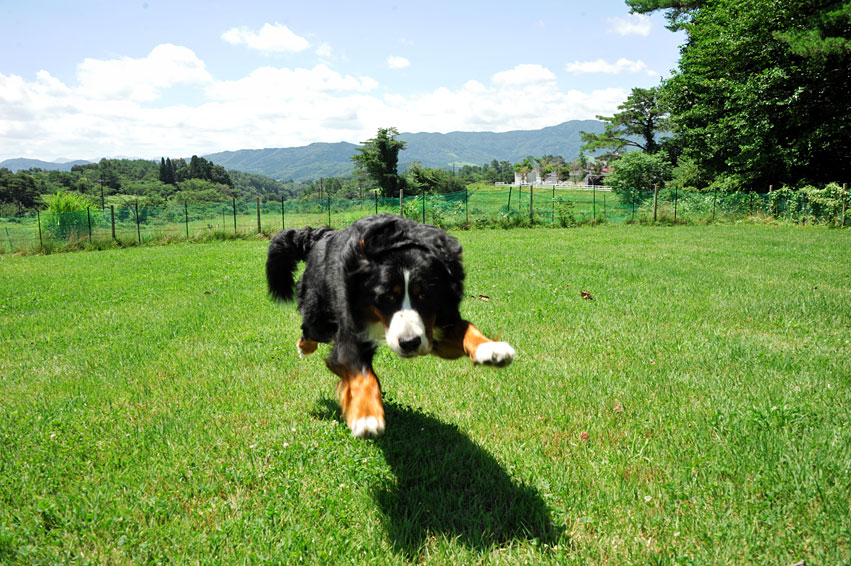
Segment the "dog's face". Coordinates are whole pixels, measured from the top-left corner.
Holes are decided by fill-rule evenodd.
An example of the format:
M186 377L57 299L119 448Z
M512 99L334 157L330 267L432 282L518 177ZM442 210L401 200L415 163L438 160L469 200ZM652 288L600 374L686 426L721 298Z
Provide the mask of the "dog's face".
M370 322L370 335L373 340L383 340L398 355L405 358L429 354L433 346L433 332L442 293L448 291L443 281L446 271L435 261L430 261L425 257L420 257L420 265L410 262L397 263L393 261L377 265L373 277L369 278L363 293L371 298L367 311L367 318Z
M456 322L459 318L458 309L463 293L464 273L460 258L461 247L456 240L442 231L432 227L399 222L392 218L383 218L366 230L353 247L347 262L348 296L356 319L365 322L364 338L377 343L384 342L398 355L405 358L429 354L434 346L434 331L436 327Z

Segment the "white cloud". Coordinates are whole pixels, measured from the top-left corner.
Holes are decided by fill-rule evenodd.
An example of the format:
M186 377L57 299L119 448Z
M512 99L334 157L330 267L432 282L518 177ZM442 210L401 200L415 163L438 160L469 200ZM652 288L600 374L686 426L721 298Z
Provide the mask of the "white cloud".
M649 36L652 29L652 23L649 16L641 14L630 14L626 16L608 19L610 26L608 32L623 36L637 35L640 36Z
M316 55L323 58L328 58L332 57L333 52L332 48L330 44L326 42L321 44L316 50Z
M410 66L410 61L406 58L398 56L389 56L387 59L388 68L396 70L406 68Z
M442 87L412 95L389 91L371 77L345 74L324 63L309 68L261 67L236 80L215 80L189 49L163 44L141 59L124 58L107 61L87 60L78 67L78 82L67 84L43 70L32 80L0 74L0 158L26 156L48 159L63 156L92 159L116 154L141 157L178 156L251 148L300 146L317 141L362 141L373 136L377 127L392 125L403 131L500 131L541 128L568 120L613 114L629 93L617 88L588 91L561 88L553 73L541 65L522 65L494 74L489 81L471 80L456 88ZM199 86L195 100L182 104L170 103L168 86L187 82Z
M213 81L204 64L189 48L168 44L163 44L154 48L147 57L138 59L125 57L120 59L108 60L85 59L77 68L77 75L82 93L89 97L100 99L106 99L122 97L137 101L149 102L158 99L161 90L177 84L203 84Z
M567 72L575 74L588 74L595 73L608 74L645 73L649 76L656 76L659 74L648 68L646 64L640 60L634 61L622 58L614 63L610 63L603 59L599 59L592 61L576 61L566 64L565 69Z
M505 87L545 83L555 80L555 75L543 66L535 64L521 64L510 70L499 72L493 75L492 82L497 85Z
M230 29L222 34L222 39L234 45L244 45L252 49L267 52L299 52L309 48L309 42L304 38L295 34L286 26L277 23L273 24L266 23L258 33L243 27Z

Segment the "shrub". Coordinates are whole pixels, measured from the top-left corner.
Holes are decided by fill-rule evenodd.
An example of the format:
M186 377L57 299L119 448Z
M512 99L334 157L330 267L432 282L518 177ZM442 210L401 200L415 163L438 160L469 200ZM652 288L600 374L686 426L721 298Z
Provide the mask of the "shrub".
M45 195L42 199L47 208L43 220L43 224L48 232L57 238L66 240L78 237L88 232L89 220L94 224L100 221L103 212L98 208L93 208L93 203L84 195L73 192L64 192L58 189L55 194Z

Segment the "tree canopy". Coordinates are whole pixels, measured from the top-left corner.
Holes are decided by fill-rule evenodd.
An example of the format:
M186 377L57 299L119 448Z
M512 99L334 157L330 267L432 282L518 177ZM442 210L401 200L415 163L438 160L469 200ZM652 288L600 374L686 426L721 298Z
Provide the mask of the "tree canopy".
M358 172L363 172L373 180L380 188L383 196L388 197L393 197L398 195L403 186L404 180L398 173L398 160L399 152L405 149L407 143L394 139L399 133L395 127L389 128L379 128L376 137L365 141L352 158Z
M650 89L634 88L625 102L618 107L620 111L611 117L597 116L599 120L606 122L604 133L594 133L582 132L583 150L592 150L607 149L616 154L628 147L634 147L648 153L655 153L660 147L657 136L660 132L668 130L666 114L659 101L660 91L659 86Z
M712 1L626 0L633 11L644 13L659 9L669 10L669 21L675 21L688 35L677 70L662 86L663 105L670 113L670 124L684 157L693 161L711 178L730 175L747 187L766 191L769 185L824 184L851 178L851 43L851 0L718 0Z

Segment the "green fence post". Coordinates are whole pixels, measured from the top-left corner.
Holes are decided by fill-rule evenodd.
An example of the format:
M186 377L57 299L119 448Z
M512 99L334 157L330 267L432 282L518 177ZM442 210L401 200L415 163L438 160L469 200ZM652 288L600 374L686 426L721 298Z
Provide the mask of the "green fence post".
M841 227L844 227L845 225L846 210L847 210L846 206L847 188L847 183L843 183L842 197L841 222Z
M511 203L512 188L513 187L509 186L509 190L508 207L508 211L509 215L511 211L510 207Z
M466 223L469 224L469 205L468 207L469 196L468 187L465 186L465 211Z
M283 194L281 197L281 206L282 226L282 230L285 229L285 202Z
M674 220L675 225L677 220L678 202L678 188L676 184L675 187L675 203Z
M261 218L260 201L260 197L258 196L257 195L256 200L257 220L258 234L262 233Z
M715 186L713 192L713 212L712 219L714 223L716 216L717 191L717 186Z
M236 235L237 231L237 215L236 211L235 196L232 200L233 219L234 227L234 232Z
M114 240L116 239L115 224L115 218L114 205L111 205L111 227L112 239Z
M634 222L635 216L635 203L636 191L634 188L632 195L632 219Z
M658 184L654 184L654 191L653 214L653 220L654 224L656 223L657 219L657 212L658 190Z
M137 198L135 205L137 229L137 238L140 245L141 243L140 220L139 213L139 205L138 200Z
M596 221L596 185L592 185L592 216L595 223Z
M40 219L40 213L38 209L37 210L37 217L38 229L39 233L40 247L43 248L43 240L41 224ZM844 213L843 216L844 218Z
M88 232L88 237L90 244L92 240L92 227L91 220L90 207L87 207Z
M532 225L534 221L533 216L533 185L530 185L530 225Z

